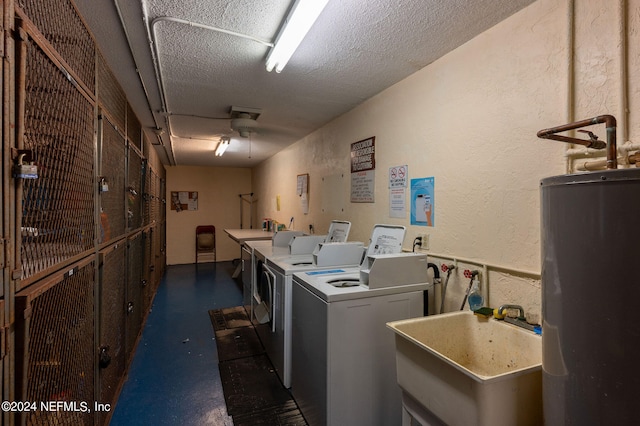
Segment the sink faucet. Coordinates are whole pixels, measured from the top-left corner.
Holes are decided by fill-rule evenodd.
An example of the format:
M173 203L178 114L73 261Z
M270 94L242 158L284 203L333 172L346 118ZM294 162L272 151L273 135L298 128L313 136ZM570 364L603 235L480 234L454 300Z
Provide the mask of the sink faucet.
M511 309L518 310L518 316L514 318L505 315L504 320L509 323L539 334L542 332L540 326L529 324L526 320L524 309L519 305L504 304L500 306L498 310L499 314L502 315L504 309Z
M499 307L498 312L501 315L503 315L503 310L508 309L512 309L520 311L517 318L520 319L525 320L526 318L524 310L522 306L518 305L508 304L504 304ZM505 317L506 319L506 314Z

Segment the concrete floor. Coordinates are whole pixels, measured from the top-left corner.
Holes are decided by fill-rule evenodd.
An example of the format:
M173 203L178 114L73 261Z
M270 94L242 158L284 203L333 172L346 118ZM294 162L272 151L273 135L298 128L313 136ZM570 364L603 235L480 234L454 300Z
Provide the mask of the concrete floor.
M217 352L213 329L208 314L209 310L242 305L242 291L240 285L231 278L234 268L231 262L219 262L215 264L210 263L168 266L156 295L126 381L122 390L110 423L111 426L126 425L233 425L232 419L227 414L219 373Z

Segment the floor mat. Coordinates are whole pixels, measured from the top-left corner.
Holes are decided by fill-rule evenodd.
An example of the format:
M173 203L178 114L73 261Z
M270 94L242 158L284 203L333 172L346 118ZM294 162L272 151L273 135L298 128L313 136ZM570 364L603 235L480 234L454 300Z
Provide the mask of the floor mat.
M260 411L273 410L293 401L289 392L284 388L267 356L265 354L221 362L219 364L220 373L228 414L232 416L244 415Z
M244 306L234 307L214 310L210 310L209 313L212 325L215 331L251 326L251 322L248 316Z
M218 360L221 362L263 354L265 351L259 339L254 327L240 327L229 329L215 331L216 344L218 353Z
M214 331L218 355L220 375L228 414L233 418L234 426L266 425L273 426L290 426L307 425L296 403L287 389L282 385L247 314L244 306L208 311Z
M251 426L255 425L282 426L290 426L307 425L307 424L294 401L289 401L281 406L264 410L261 410L250 413L241 414L233 417L234 426Z

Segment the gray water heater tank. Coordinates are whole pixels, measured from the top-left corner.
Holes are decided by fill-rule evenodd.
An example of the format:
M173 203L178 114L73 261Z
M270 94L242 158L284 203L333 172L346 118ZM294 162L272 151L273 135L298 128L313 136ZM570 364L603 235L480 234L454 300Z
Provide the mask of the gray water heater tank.
M619 169L583 174L552 177L541 180L541 191L543 355L543 396L545 425L622 425L639 424L640 410L640 169Z

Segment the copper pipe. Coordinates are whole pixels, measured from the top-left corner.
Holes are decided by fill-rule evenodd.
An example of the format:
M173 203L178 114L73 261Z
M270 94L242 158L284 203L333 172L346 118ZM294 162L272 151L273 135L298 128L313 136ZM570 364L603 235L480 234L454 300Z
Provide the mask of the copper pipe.
M616 125L616 119L611 115L603 115L547 129L541 130L537 133L538 138L550 139L564 142L580 144L590 148L599 149L607 148L607 169L617 169ZM556 133L580 128L601 123L605 123L606 127L606 144L594 138L588 140L560 135L556 135Z

